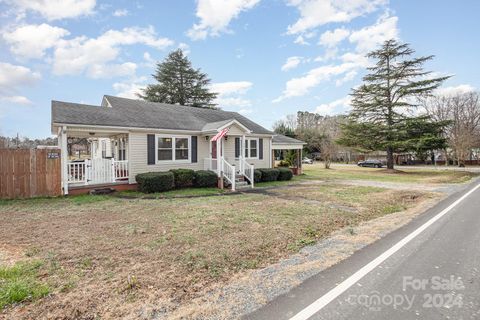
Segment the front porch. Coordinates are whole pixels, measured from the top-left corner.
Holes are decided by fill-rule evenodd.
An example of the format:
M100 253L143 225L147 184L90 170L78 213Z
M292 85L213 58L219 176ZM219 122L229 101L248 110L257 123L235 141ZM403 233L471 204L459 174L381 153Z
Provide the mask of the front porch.
M118 188L119 185L128 185L129 181L128 140L128 133L124 132L115 132L98 130L72 129L61 128L58 135L62 156L62 186L64 194L75 193L84 193L92 189L111 187Z
M230 185L233 192L239 187L249 187L254 188L254 164L247 161L250 154L250 144L245 135L228 135L229 130L222 130L212 137L206 136L204 137L209 140L209 157L204 159L204 170L208 170L216 172L223 186L224 179ZM258 153L258 140L254 140L255 147L254 151ZM234 153L232 158L232 143Z

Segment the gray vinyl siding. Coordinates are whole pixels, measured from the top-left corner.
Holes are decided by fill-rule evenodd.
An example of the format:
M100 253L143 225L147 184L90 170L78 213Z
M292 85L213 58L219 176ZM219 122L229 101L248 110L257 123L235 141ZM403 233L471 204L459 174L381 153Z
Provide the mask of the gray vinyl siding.
M271 164L270 160L271 154L270 146L271 138L267 137L248 136L245 138L259 138L263 139L263 159L246 159L248 163L253 164L257 168L270 168ZM230 163L235 163L235 138L231 136L225 143L225 153L224 155L226 160ZM241 150L242 155L244 155L244 150Z
M197 146L197 163L166 163L150 165L147 164L147 134L154 134L149 132L130 132L128 141L129 153L130 179L130 183L135 183L135 176L140 173L150 172L167 171L171 169L184 168L196 170L204 170L204 159L210 157L210 143L204 136L198 135ZM271 167L270 156L271 158L271 137L258 137L263 139L263 159L247 159L248 163L253 164L257 168L267 168ZM235 136L229 136L226 142L224 140L224 155L226 160L230 163L235 164ZM241 150L242 154L245 150ZM252 135L251 137L257 137Z
M208 144L203 137L199 136L197 146L197 155L198 163L168 163L149 165L147 163L147 133L131 132L129 135L130 159L128 159L130 164L130 183L135 183L135 176L140 173L151 172L167 171L171 169L184 168L196 170L203 170L204 166L203 159L208 157Z

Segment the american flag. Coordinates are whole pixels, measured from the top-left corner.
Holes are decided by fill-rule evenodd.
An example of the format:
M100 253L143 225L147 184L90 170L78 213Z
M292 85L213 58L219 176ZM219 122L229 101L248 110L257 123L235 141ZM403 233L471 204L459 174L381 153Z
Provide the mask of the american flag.
M214 142L220 139L226 135L228 133L229 129L230 128L226 128L222 130L213 137L211 139L212 142Z

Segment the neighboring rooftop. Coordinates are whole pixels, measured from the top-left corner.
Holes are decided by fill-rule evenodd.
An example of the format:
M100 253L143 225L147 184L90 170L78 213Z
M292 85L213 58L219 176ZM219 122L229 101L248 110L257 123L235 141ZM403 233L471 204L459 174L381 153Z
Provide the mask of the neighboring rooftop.
M273 136L272 143L275 144L306 144L306 143L300 140L286 136L278 134L276 134Z
M201 131L206 128L210 128L212 123L226 123L234 119L249 129L252 133L261 134L273 134L272 132L236 112L176 105L157 103L111 96L105 94L102 104L112 106L97 106L66 102L56 101L52 101L52 124L70 124L141 128L147 128L181 130Z

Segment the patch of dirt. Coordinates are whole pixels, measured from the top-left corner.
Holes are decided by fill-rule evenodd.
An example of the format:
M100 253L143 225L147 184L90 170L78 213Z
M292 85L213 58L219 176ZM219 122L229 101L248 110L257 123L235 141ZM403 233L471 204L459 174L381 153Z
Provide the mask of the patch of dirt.
M401 170L395 169L390 169L384 168L386 169L381 169L376 171L376 173L391 174L408 174L410 173Z
M16 263L15 262L19 261L25 257L25 254L23 250L17 246L5 244L0 244L0 265L3 265L10 266Z

